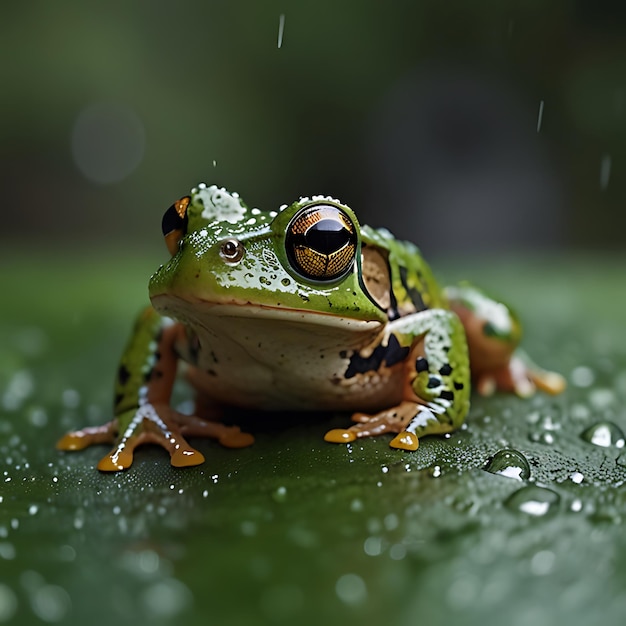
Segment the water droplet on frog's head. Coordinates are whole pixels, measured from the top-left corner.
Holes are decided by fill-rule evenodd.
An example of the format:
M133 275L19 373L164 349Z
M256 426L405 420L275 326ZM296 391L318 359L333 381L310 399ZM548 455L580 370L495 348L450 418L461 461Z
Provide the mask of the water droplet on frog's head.
M591 426L580 435L582 439L597 446L608 448L612 447L620 449L625 447L626 441L626 437L623 432L618 426L611 422L606 421L602 421Z
M528 480L530 477L530 467L528 462L522 453L514 449L504 449L497 452L491 459L484 468L487 472L519 480Z
M520 512L531 516L540 517L557 512L560 501L560 496L555 492L546 488L531 485L523 488L513 493L505 502L506 506L511 510Z
M623 453L625 454L621 454L616 460L616 463L621 466L626 467L626 453Z

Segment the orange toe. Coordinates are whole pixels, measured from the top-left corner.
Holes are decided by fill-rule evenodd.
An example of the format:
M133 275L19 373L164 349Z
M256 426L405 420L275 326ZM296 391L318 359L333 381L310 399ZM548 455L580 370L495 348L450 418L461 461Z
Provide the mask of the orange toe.
M325 434L324 439L325 441L333 443L349 443L355 440L356 436L354 432L346 429L332 429Z
M415 434L408 431L403 431L396 436L389 444L391 448L401 449L409 451L414 451L418 449L419 445L419 439Z

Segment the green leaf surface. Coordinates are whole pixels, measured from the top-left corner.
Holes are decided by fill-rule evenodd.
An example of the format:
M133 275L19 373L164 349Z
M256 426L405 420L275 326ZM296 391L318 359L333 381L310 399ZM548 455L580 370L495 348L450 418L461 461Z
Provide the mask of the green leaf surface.
M322 441L324 431L347 424L349 416L323 414L241 415L242 422L257 438L253 447L230 451L211 441L194 441L208 460L203 466L182 470L170 468L165 451L151 447L140 449L129 472L103 475L93 468L107 448L92 448L79 453L58 453L53 444L68 429L110 420L112 378L135 311L146 302L146 278L155 266L150 259L79 253L52 263L47 257L5 257L1 277L0 366L0 623L122 625L131 624L440 624L534 626L553 624L621 624L626 613L626 536L624 532L626 461L622 434L626 429L626 265L623 258L573 258L463 263L463 276L449 263L448 279L469 278L515 304L526 326L525 346L539 363L566 375L569 389L556 399L541 395L528 400L499 395L489 399L475 397L465 427L451 436L424 438L414 454L388 448L388 436L340 447Z

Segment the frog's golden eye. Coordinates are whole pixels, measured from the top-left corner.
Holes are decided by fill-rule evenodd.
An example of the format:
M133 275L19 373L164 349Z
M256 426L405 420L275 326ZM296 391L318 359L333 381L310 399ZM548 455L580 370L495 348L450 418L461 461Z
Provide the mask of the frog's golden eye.
M188 217L187 211L191 200L190 196L185 196L170 206L163 216L162 223L162 231L169 251L173 255L177 252L180 242L186 233L187 229Z
M285 243L288 258L294 270L301 275L312 280L329 281L339 278L349 272L353 265L356 254L357 244L356 227L344 211L335 206L323 204L305 206L292 220L288 226Z

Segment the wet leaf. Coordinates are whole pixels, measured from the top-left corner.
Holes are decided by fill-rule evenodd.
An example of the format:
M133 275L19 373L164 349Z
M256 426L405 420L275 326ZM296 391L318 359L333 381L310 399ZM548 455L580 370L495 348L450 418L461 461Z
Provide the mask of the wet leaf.
M208 460L203 466L182 470L170 468L165 451L146 446L129 472L104 476L94 469L105 447L68 454L56 452L54 442L66 429L108 420L113 373L135 311L144 303L149 262L118 258L85 258L79 263L24 260L0 278L2 294L20 294L3 301L0 334L0 623L124 624L151 622L162 624L381 624L589 624L601 615L604 624L621 624L626 610L625 465L617 434L626 430L626 341L623 330L626 308L622 279L615 263L591 261L496 263L468 269L465 276L516 303L526 326L525 346L539 363L562 372L570 381L567 392L556 398L474 397L466 427L450 436L425 438L415 453L389 449L389 437L338 446L322 441L325 431L346 426L346 415L243 415L243 423L257 438L251 449L229 450L207 441L194 442Z

